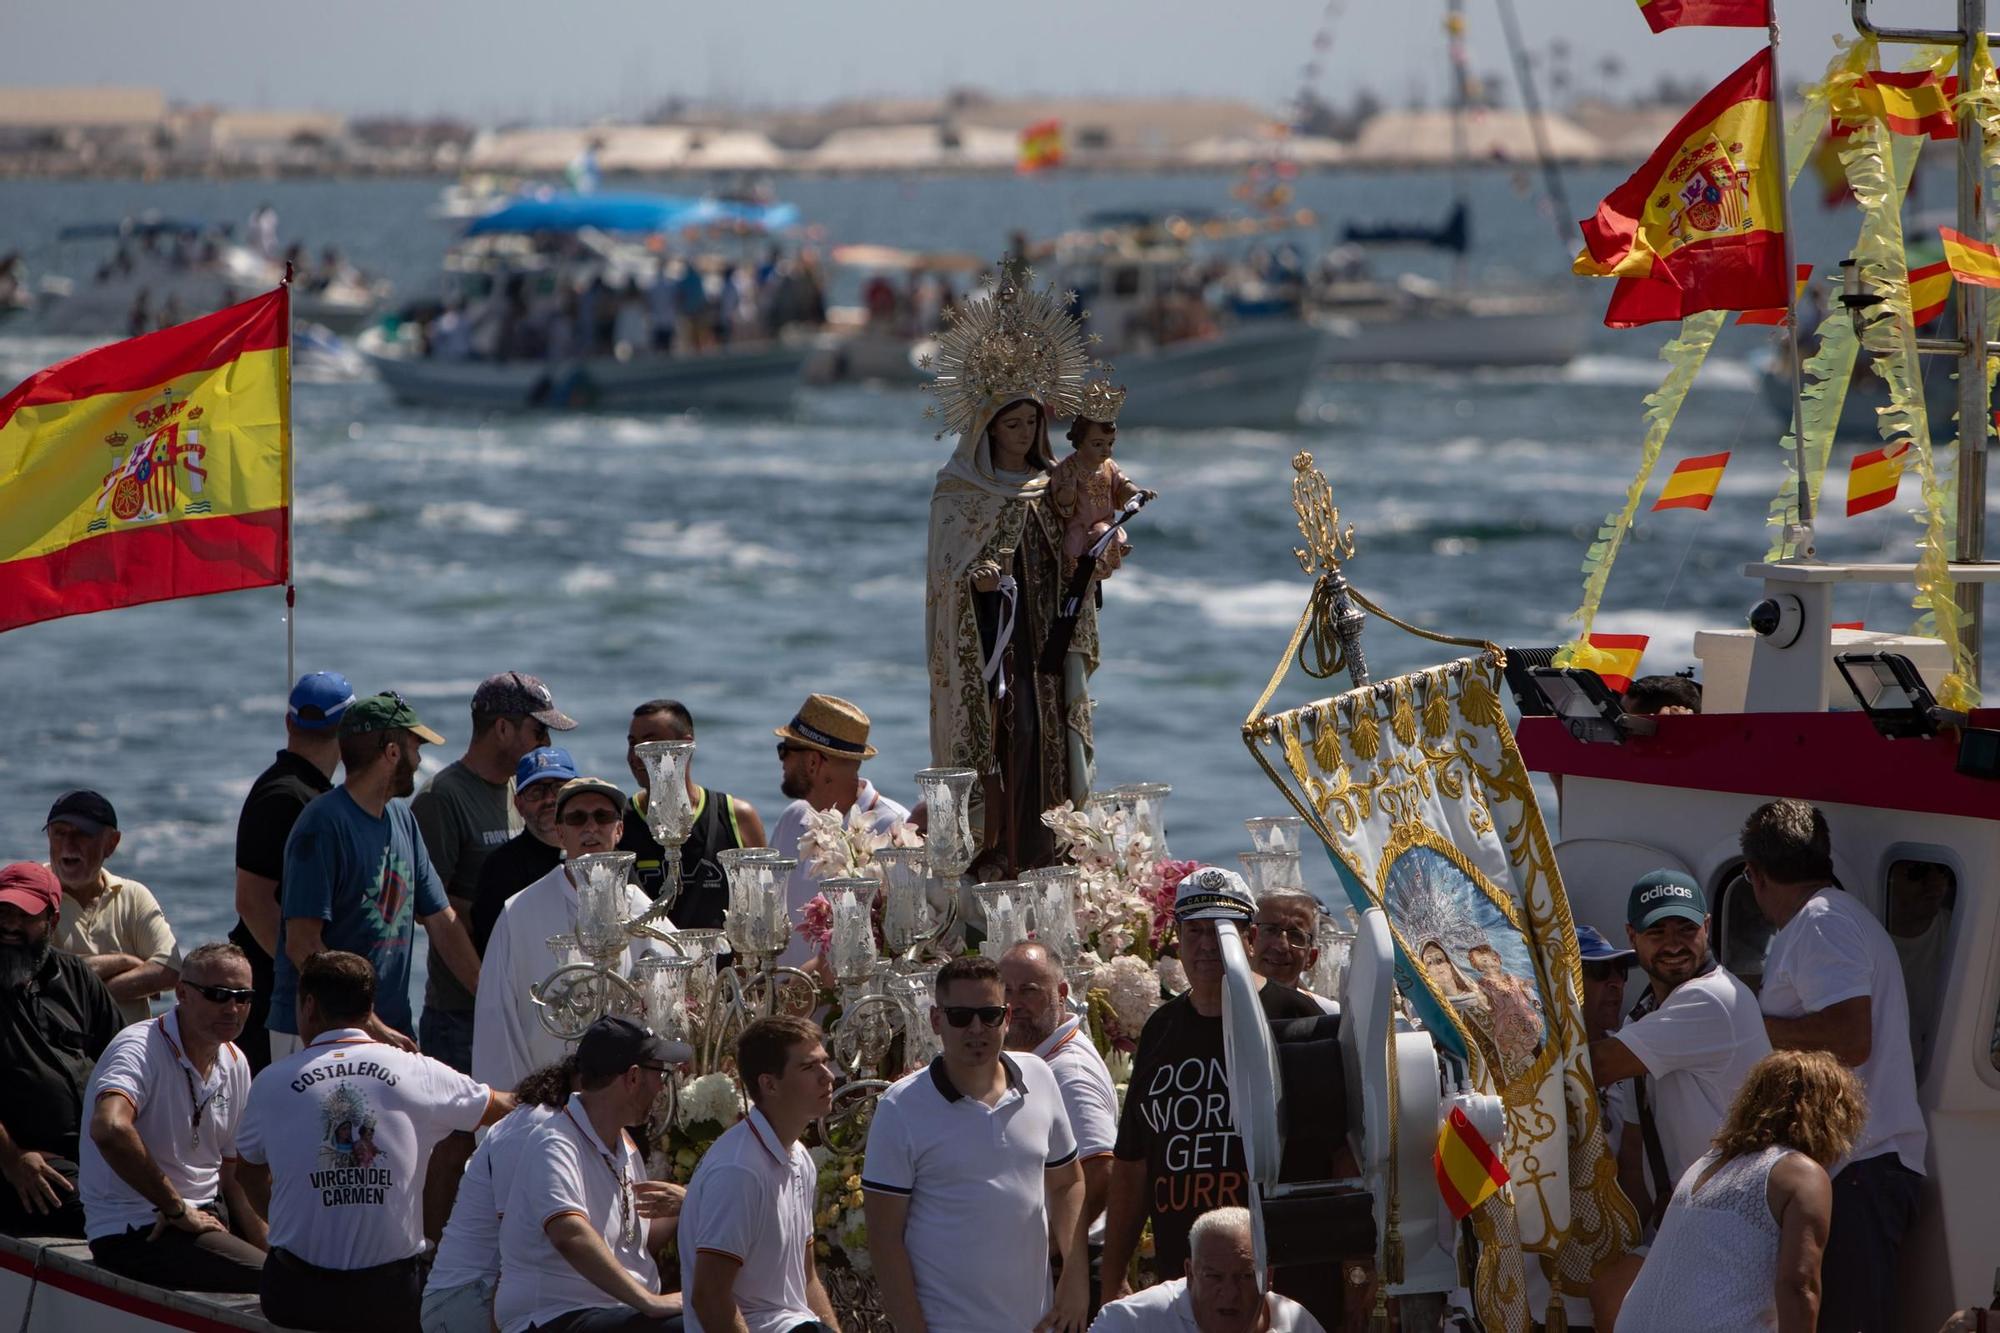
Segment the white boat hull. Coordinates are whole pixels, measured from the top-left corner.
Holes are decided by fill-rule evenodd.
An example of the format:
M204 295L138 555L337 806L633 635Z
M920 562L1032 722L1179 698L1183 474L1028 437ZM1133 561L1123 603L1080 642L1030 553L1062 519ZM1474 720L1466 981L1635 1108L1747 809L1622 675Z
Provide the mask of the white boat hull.
M1297 425L1304 394L1322 359L1323 334L1304 322L1275 321L1241 324L1217 338L1179 343L1148 351L1125 351L1114 356L1111 378L1130 393L1119 419L1121 425L1176 428L1289 428Z
M91 1264L87 1245L79 1241L31 1241L0 1237L0 1326L23 1333L134 1333L138 1330L182 1330L191 1333L234 1333L235 1329L274 1333L277 1327L263 1318L254 1296L209 1296L171 1291L111 1275Z
M862 330L853 334L823 334L815 343L802 371L806 384L817 386L839 383L872 383L893 386L919 385L928 381L931 375L916 364L919 345L904 335Z
M364 335L362 353L382 381L399 400L416 405L489 411L578 410L678 412L691 410L783 414L790 410L808 346L784 343L676 357L647 357L623 362L608 358L562 361L446 361L410 358L375 350Z
M1320 313L1314 321L1326 331L1326 363L1339 368L1403 365L1443 369L1554 366L1567 364L1580 354L1588 336L1591 316L1580 306L1530 297L1512 298L1475 298L1463 304L1441 302L1352 313Z

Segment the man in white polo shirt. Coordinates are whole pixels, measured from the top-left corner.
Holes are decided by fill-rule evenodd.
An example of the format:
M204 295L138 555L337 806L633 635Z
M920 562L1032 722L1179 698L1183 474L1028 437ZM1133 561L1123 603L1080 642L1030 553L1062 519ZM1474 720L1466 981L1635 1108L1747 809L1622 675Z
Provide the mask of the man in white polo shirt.
M1628 893L1628 939L1651 984L1622 1027L1590 1044L1591 1064L1599 1088L1632 1078L1638 1125L1643 1139L1651 1219L1656 1225L1682 1174L1708 1150L1750 1068L1770 1050L1756 996L1713 958L1709 948L1709 915L1704 892L1694 878L1663 868L1642 876Z
M1080 1018L1067 1012L1068 984L1057 959L1038 941L1021 941L1008 949L999 962L1009 1010L1006 1049L1031 1053L1047 1062L1060 1088L1084 1177L1084 1194L1078 1222L1086 1234L1084 1245L1093 1266L1102 1246L1102 1215L1107 1200L1119 1115L1115 1085ZM1090 1309L1094 1313L1098 1300L1098 1280L1094 1271L1090 1281Z
M289 1329L416 1333L423 1281L422 1191L431 1150L450 1133L494 1122L514 1107L513 1095L488 1089L442 1063L375 1039L364 1030L376 1003L375 971L365 958L328 950L308 958L298 979L299 1052L273 1061L254 1081L237 1139L247 1189L254 1195L269 1189L270 1250L260 1291L265 1317Z
M961 957L948 962L937 975L931 1022L944 1052L928 1068L904 1077L880 1096L869 1131L862 1175L870 1253L885 1310L899 1333L1019 1333L1030 1328L1064 1333L1085 1324L1088 1264L1073 1250L1083 1190L1075 1143L1059 1088L1047 1064L1034 1055L1003 1052L1008 1011L998 963L985 957ZM1048 1254L1051 1236L1056 1239L1065 1277L1052 1305Z
M1834 885L1828 826L1822 813L1805 801L1779 800L1762 805L1747 819L1740 838L1746 872L1761 911L1777 930L1767 953L1760 998L1771 1045L1783 1049L1827 1051L1853 1069L1866 1095L1867 1119L1846 1161L1832 1171L1833 1213L1824 1253L1819 1328L1830 1331L1874 1333L1898 1327L1897 1256L1919 1202L1928 1136L1918 1098L1905 980L1895 945L1882 924L1855 898Z
M521 1155L500 1225L501 1269L493 1316L502 1333L639 1333L679 1327L682 1299L679 1293L662 1296L655 1254L674 1233L679 1192L671 1186L647 1180L644 1158L626 1127L645 1124L672 1068L693 1058L689 1046L658 1037L629 1019L610 1015L593 1023L578 1042L575 1060L578 1089L564 1107L535 1131Z
M752 1102L751 1114L727 1130L702 1158L689 1185L678 1231L687 1331L695 1333L829 1333L838 1325L817 1272L813 1252L817 1170L800 1139L809 1124L829 1111L835 1080L819 1028L809 1020L783 1015L756 1021L736 1042L737 1072Z
M79 1185L94 1260L113 1272L145 1282L190 1291L253 1293L260 1289L266 1226L236 1181L236 1134L252 1081L247 1059L233 1043L242 1031L254 997L250 962L234 943L208 943L193 950L183 961L175 988L176 1008L156 1019L124 1028L104 1050L84 1098L91 1122L81 1144ZM219 1214L225 1198L229 1221Z
M1198 1217L1190 1229L1186 1277L1158 1284L1106 1306L1092 1323L1090 1333L1325 1333L1318 1321L1302 1306L1275 1292L1266 1293L1258 1283L1249 1212L1240 1206L1213 1210Z
M494 1086L513 1087L533 1071L563 1058L570 1044L547 1031L530 989L565 964L549 948L548 939L573 932L579 900L567 865L560 864L506 902L487 942L482 969L496 979L475 998L476 1016L471 1039L472 1075ZM578 777L563 783L556 797L555 833L567 859L615 851L622 833L625 794L622 788L597 777ZM653 905L638 887L627 885L627 918L640 916ZM644 943L634 938L616 964L622 972L645 950ZM662 919L655 928L672 932L673 924Z

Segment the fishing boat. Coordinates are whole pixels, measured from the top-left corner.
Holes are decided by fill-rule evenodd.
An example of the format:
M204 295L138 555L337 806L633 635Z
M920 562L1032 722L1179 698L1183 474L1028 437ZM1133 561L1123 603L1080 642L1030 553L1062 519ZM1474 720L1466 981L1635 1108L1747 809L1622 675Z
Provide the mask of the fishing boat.
M788 408L812 342L794 329L760 330L719 341L690 333L673 335L682 345L668 345L657 322L646 323L646 334L608 346L593 337L571 338L582 292L607 301L645 300L650 322L653 294L674 263L701 285L727 268L710 247L762 238L797 221L793 207L630 193L520 198L474 219L444 259L446 298L440 314L493 327L491 346L482 350L474 338L446 341L436 320L390 320L362 334L357 349L396 398L417 405L483 411L557 410L782 412ZM669 240L685 252L669 256Z
M922 342L936 335L938 314L955 289L963 290L989 267L986 260L967 253L918 251L876 244L848 244L834 247L829 254L833 264L859 281L860 304L831 306L827 312L827 328L817 339L803 370L806 384L869 383L891 386L918 386L930 378L920 364Z

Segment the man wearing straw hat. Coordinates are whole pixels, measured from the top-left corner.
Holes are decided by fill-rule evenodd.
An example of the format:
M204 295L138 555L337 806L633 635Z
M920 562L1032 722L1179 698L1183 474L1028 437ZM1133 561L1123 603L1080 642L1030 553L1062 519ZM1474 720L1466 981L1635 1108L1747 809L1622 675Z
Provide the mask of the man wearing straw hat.
M782 858L800 858L799 846L809 814L837 808L850 823L859 811L872 831L880 833L910 817L907 808L881 795L859 772L860 764L878 753L868 742L870 720L854 703L831 695L811 694L788 724L774 729L782 774L781 791L793 801L781 814L771 833L771 845ZM820 874L801 857L787 884L788 911L794 924L817 891ZM795 935L780 963L796 967L810 960L809 946Z

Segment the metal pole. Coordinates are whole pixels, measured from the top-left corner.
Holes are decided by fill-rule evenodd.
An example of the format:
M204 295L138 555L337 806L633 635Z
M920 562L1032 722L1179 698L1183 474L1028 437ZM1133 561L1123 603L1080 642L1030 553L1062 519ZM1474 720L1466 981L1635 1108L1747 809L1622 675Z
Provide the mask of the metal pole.
M1970 283L1957 283L1959 334L1966 347L1959 359L1956 547L1953 558L1958 562L1976 563L1984 561L1988 418L1989 403L1985 343L1987 312L1986 288ZM1976 116L1963 116L1957 126L1957 229L1977 242L1986 240L1983 192L1983 130ZM1982 668L1983 584L1968 580L1955 588L1956 600L1965 617L1973 684L1978 687ZM1986 24L1987 0L1959 0L1960 44L1960 87L1971 89L1977 39Z
M295 357L295 342L291 306L292 264L287 261L281 285L285 289L284 312L287 339L283 391L284 398L282 443L284 471L283 476L284 520L286 671L283 688L287 696L297 679L295 641L295 587L294 514L295 505L292 423L293 362Z
M1793 227L1789 199L1790 177L1786 153L1783 90L1779 58L1780 33L1774 10L1769 29L1772 95L1770 130L1780 199L1783 246L1783 274L1787 312L1788 346L1792 376L1792 421L1793 461L1796 474L1798 519L1787 534L1791 560L1804 561L1814 558L1813 510L1803 434L1803 352L1799 324Z
M1468 154L1466 124L1469 96L1469 75L1465 36L1464 0L1447 0L1446 28L1448 40L1448 60L1452 68L1452 81L1450 125L1452 150L1452 186L1455 208L1462 210L1466 207L1465 171ZM1455 258L1454 269L1455 285L1461 289L1465 286L1467 261L1464 249L1460 249Z

